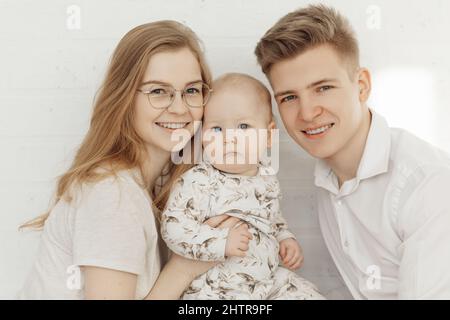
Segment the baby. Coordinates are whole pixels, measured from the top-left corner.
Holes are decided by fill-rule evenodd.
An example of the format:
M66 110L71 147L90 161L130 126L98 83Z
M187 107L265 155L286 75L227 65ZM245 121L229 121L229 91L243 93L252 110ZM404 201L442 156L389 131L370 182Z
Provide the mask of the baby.
M161 234L170 249L180 255L193 259L221 262L193 281L188 289L184 292L183 299L323 299L315 286L288 269L279 266L279 255L284 266L292 270L297 269L302 261L301 249L294 236L288 229L279 207L280 189L274 170L263 160L271 141L270 130L276 128L272 115L270 93L261 82L247 75L233 73L224 75L213 82L214 93L205 108L203 127L204 160L183 174L173 188L161 221ZM238 217L249 229L242 228L239 223L235 227L225 229L213 228L203 223L206 219L223 214ZM268 133L264 138L257 134L258 129Z

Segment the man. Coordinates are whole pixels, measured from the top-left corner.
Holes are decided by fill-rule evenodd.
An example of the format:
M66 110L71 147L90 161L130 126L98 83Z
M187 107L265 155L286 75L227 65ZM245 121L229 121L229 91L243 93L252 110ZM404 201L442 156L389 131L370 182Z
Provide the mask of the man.
M270 81L281 116L287 131L294 141L316 158L315 181L318 191L318 212L322 234L333 259L352 295L357 299L450 299L450 193L447 188L450 183L450 159L448 155L403 130L389 128L384 118L366 106L372 85L369 70L359 67L359 53L357 40L347 20L333 9L322 5L315 5L289 13L268 30L256 47L255 52L263 71Z

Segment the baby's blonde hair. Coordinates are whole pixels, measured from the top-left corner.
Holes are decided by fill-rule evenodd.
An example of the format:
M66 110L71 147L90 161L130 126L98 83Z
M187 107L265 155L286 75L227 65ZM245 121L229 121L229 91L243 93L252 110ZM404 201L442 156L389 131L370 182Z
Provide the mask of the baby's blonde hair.
M259 80L247 74L241 73L225 73L214 80L212 84L213 92L215 93L220 92L221 89L225 87L235 87L242 88L247 85L250 89L254 89L261 100L268 108L268 123L270 123L274 118L272 111L272 102L271 95L267 87Z

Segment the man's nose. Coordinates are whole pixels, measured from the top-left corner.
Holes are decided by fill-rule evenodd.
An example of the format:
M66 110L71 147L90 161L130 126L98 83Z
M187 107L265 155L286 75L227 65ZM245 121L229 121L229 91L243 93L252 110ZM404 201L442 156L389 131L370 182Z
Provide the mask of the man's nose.
M318 104L311 100L303 99L302 99L300 104L299 111L299 117L306 122L311 122L318 116L323 112L323 110L322 106Z

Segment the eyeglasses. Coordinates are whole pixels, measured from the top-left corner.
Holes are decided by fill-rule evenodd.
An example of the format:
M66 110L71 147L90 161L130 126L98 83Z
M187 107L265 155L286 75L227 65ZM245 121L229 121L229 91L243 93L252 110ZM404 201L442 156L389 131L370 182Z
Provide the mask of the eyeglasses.
M180 91L184 103L190 107L196 108L203 107L207 102L213 90L206 84L202 82L198 82L187 85L183 90L177 90L170 85L166 84L152 84L149 88L144 90L140 89L136 90L147 96L150 105L156 109L164 109L169 107L173 103L177 91Z

